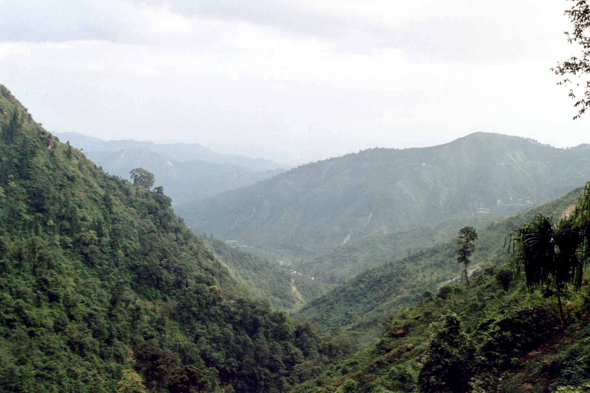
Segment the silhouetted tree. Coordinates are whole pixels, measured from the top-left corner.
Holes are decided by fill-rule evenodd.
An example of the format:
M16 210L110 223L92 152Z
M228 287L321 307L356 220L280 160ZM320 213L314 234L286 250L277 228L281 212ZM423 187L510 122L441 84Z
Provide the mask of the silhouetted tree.
M478 236L475 228L467 226L460 229L458 238L456 238L455 242L456 244L457 262L464 264L464 272L467 285L469 287L469 283L467 267L470 262L469 256L470 257L475 247L475 240L477 240Z
M539 214L529 223L515 230L512 235L512 253L516 258L519 268L524 268L527 286L531 291L545 287L554 290L557 297L562 324L565 323L561 297L569 282L574 285L575 291L579 289L582 283L583 269L583 264L578 255L578 250L583 241L579 228L574 225L574 218L565 218L555 224L547 217Z
M576 92L572 87L568 95L575 100L574 107L578 108L578 114L573 118L576 119L583 115L590 105L590 80L587 78L590 73L590 36L588 33L590 29L590 6L587 0L571 0L574 4L570 9L565 11L565 15L569 18L573 26L572 32L565 32L569 43L578 44L581 50L581 54L577 56L573 56L563 62L559 62L557 66L551 70L556 74L565 77L558 85L570 85L575 84L575 88L581 89L581 92ZM574 82L568 78L575 77L579 80Z
M66 154L68 159L71 159L72 157L73 150L71 145L70 145L69 141L66 142L67 148Z

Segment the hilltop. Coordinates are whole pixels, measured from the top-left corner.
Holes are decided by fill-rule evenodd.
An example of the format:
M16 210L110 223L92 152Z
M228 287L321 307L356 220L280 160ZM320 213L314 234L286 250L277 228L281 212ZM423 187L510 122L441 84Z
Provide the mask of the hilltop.
M73 145L78 147L86 152L109 152L113 153L128 150L136 150L151 151L168 160L172 159L177 162L199 161L223 165L228 165L245 169L254 172L274 171L280 169L285 169L287 168L270 160L260 159L253 159L238 155L226 154L217 153L206 147L197 143L157 143L144 141L126 140L111 140L107 141L82 134L71 132L65 133L54 133L64 141L68 141Z
M233 239L249 245L287 253L293 257L321 254L346 245L367 235L384 235L411 231L421 227L442 228L447 232L454 232L467 221L481 227L496 219L522 211L565 194L575 188L582 186L590 175L590 149L587 145L569 149L558 149L532 140L497 134L477 133L440 146L402 150L390 149L374 149L301 166L251 186L221 194L200 202L181 206L177 209L195 231L211 233L226 239ZM400 247L401 256L414 250L418 241L409 241L410 247Z

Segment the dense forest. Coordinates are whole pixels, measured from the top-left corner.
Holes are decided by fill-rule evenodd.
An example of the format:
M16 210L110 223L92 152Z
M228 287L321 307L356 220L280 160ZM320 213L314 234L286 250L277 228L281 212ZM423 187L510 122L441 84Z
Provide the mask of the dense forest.
M273 311L268 303L252 299L226 265L218 259L203 240L195 236L171 210L171 202L161 187L153 189L144 183L140 186L106 174L76 149L59 141L41 127L5 87L0 86L0 390L4 392L142 392L146 390L177 392L280 392L322 371L326 363L348 352L350 345L344 338L331 338L321 335L313 325L305 322L298 323L281 312Z
M245 290L260 299L269 301L275 309L290 311L297 311L311 300L315 299L329 291L334 285L302 275L295 274L288 268L269 261L264 258L245 252L238 247L230 245L226 242L210 236L205 236L204 240L217 257L223 261L231 270L234 276L245 285Z
M564 0L569 6L560 16L561 4L449 2L324 1L258 2L149 0L64 2L31 0L0 2L0 65L5 80L47 125L45 129L6 87L0 84L0 393L590 393L590 146L585 122L590 105L590 0ZM549 98L547 87L558 85L573 102L573 122L564 122L560 101ZM551 54L564 55L570 53L550 69Z

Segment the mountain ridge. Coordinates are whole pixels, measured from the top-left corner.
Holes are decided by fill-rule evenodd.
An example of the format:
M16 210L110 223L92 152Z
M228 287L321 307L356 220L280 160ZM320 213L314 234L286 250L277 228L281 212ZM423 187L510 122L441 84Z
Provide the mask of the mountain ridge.
M399 149L377 148L300 166L255 185L224 193L194 204L178 206L178 210L196 232L212 232L217 236L264 248L281 249L284 243L312 253L322 253L370 233L392 233L411 230L422 225L436 226L452 218L479 217L485 223L499 217L517 212L566 193L577 186L582 186L590 173L590 150L585 146L569 149L558 149L532 140L499 134L477 133L446 144L427 148Z
M286 166L276 163L270 160L258 158L250 158L234 154L228 154L218 153L198 143L159 143L148 141L138 141L130 139L116 140L105 140L95 137L73 132L67 132L63 133L53 133L57 136L65 141L69 141L73 144L87 151L115 151L124 150L136 147L143 149L149 149L158 153L168 159L172 159L175 161L191 161L196 160L220 164L225 164L237 166L253 171L264 171L280 169L286 169Z

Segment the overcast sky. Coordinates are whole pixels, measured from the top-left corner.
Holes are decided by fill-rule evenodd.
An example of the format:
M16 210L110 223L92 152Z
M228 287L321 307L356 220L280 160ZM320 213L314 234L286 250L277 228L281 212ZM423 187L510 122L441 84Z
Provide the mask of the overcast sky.
M563 12L570 4L564 0L411 0L127 0L0 0L0 79L49 131L78 132L103 138L198 142L216 151L268 158L287 164L307 162L378 146L403 148L444 143L479 130L529 137L560 147L590 143L590 114L573 122L575 111L564 87L555 86L558 78L548 70L559 61L578 52L567 42L563 33L570 25Z

